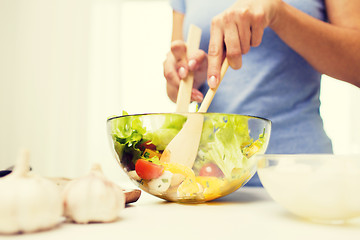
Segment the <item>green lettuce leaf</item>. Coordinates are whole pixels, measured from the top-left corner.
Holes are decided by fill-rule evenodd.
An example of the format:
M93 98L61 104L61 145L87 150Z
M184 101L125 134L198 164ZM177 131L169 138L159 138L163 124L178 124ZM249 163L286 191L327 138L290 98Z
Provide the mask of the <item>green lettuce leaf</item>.
M165 117L164 122L160 128L153 132L149 132L145 134L144 138L151 140L154 145L156 145L158 151L159 150L164 150L165 148L169 143L178 133L181 129L187 118L185 116L181 115L165 115Z
M242 118L229 116L225 117L220 115L217 117L213 117L205 120L201 139L201 143L198 156L199 158L199 164L203 164L207 162L215 162L224 174L226 178L233 178L232 174L233 168L242 169L247 167L247 159L242 152L242 148L252 142L252 140L249 135L248 122L246 117Z
M118 143L124 144L128 147L134 146L142 140L143 136L146 132L146 128L143 125L139 117L137 116L132 116L130 117L121 117L116 119L112 121L112 130L113 136ZM123 116L128 114L124 110L123 115Z
M111 123L112 136L115 141L114 147L116 152L119 157L119 159L123 164L123 165L128 167L127 171L134 170L136 160L140 158L142 151L137 147L139 143L143 142L143 135L145 134L146 130L138 116L132 116L130 117L121 117L114 119ZM128 115L124 110L123 116Z

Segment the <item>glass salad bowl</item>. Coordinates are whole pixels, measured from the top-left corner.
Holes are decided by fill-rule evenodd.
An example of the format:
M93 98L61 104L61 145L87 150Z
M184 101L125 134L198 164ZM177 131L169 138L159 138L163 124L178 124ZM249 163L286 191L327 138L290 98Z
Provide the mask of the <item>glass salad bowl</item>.
M268 145L271 129L271 121L263 118L241 115L213 113L189 113L183 114L173 113L127 115L112 117L107 120L108 135L117 160L121 167L138 187L147 192L160 198L173 202L194 203L206 202L229 194L247 183L254 174L257 166L254 156L259 153L264 153ZM172 143L180 137L180 129L183 133L187 127L187 136L176 143L175 147L180 149L177 153L181 156L174 160L175 153L169 150ZM186 156L187 151L194 151L194 155L186 162L182 157L182 153ZM199 122L195 126L194 119ZM189 129L190 124L193 128Z
M258 161L258 175L264 187L272 198L290 212L304 219L322 223L343 223L350 219L360 217L360 155L342 155L322 154L288 155L284 154L268 155L257 155Z

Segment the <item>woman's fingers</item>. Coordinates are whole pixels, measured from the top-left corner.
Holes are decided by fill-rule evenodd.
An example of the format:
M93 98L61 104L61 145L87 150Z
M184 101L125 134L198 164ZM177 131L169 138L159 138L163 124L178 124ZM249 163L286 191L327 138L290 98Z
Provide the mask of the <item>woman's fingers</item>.
M176 71L181 79L183 79L187 76L188 72L187 54L186 47L185 43L183 41L179 40L175 41L174 40L171 44L171 51L175 59L176 63Z
M169 98L172 102L176 103L177 99L178 89L179 88L175 86L170 84L167 84L166 86L167 94Z
M202 50L197 50L193 55L189 56L188 65L189 70L191 71L195 71L199 69L207 59L207 54Z
M241 67L242 63L242 42L240 42L240 36L238 31L238 27L232 19L231 18L233 17L228 17L231 19L226 20L225 24L224 33L224 41L226 48L226 56L229 62L229 65L234 69L238 69Z
M171 45L171 50L168 54L163 64L163 74L166 79L167 83L167 93L169 97L172 101L176 102L177 96L180 80L186 78L189 70L194 71L194 88L197 88L203 84L206 80L207 58L207 54L202 50L198 50L192 54L192 56L187 57L186 46L183 41L174 41ZM202 93L198 89L193 89L191 97L193 101L201 102L203 97Z
M206 79L207 59L207 55L204 51L199 49L191 55L188 59L189 59L188 64L189 70L194 72L194 82L192 91L191 96L191 100L199 103L202 102L204 96L203 95L197 88L201 86L204 82Z
M172 55L170 54L168 54L168 56L166 60L164 61L163 66L163 72L164 76L166 79L168 84L178 87L180 79L180 78L177 73L176 68L175 61Z
M259 14L255 14L252 18L251 27L251 38L250 43L252 47L257 47L261 44L264 31L266 24L264 13L257 13Z
M241 46L241 50L242 54L244 54L248 53L250 49L251 37L252 36L250 19L249 19L247 15L248 13L244 12L246 13L239 13L239 15L237 19L237 25L238 31L240 38Z
M219 17L215 17L212 22L211 26L210 35L210 39L208 51L208 83L210 88L217 88L219 82L220 70L222 62L223 57L224 43L223 20Z
M202 93L197 89L193 88L192 91L191 96L191 100L200 103L202 102L204 97Z
M236 1L234 5L213 19L211 27L210 36L208 66L208 83L210 88L216 88L219 82L219 78L221 66L225 54L227 58L230 66L234 69L239 69L242 64L242 55L248 53L251 47L256 47L261 44L264 31L276 14L279 5L283 1L277 0L239 0L241 1ZM225 53L223 52L225 47Z

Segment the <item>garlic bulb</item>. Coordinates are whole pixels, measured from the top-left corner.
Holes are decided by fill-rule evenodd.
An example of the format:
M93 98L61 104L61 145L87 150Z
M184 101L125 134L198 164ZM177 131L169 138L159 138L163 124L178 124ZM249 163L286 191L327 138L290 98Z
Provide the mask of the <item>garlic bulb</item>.
M102 222L110 222L116 220L118 217L119 211L125 207L125 196L121 188L104 177L100 165L94 164L90 173L87 175L71 181L65 188L63 192L64 206L65 211L64 215L77 223Z
M58 224L62 219L63 208L59 189L54 183L42 177L29 173L29 152L24 150L12 173L0 179L0 233L7 234L11 234L23 232L32 232L51 228Z

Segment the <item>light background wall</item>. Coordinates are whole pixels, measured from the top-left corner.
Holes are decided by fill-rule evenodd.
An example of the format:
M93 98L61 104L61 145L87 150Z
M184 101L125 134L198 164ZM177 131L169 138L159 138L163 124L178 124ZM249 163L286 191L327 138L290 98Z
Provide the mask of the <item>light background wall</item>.
M92 162L100 162L106 174L115 180L126 181L111 152L106 133L106 120L109 116L121 114L122 110L126 110L130 113L157 112L173 112L176 106L166 98L165 81L162 74L162 63L170 45L171 19L171 10L166 0L129 1L123 0L0 0L0 165L2 169L14 164L19 148L26 147L31 150L31 161L34 171L47 176L57 176L76 177L87 172ZM324 75L321 111L327 133L333 140L335 153L360 153L360 127L358 123L360 118L360 92L358 88L331 78Z

